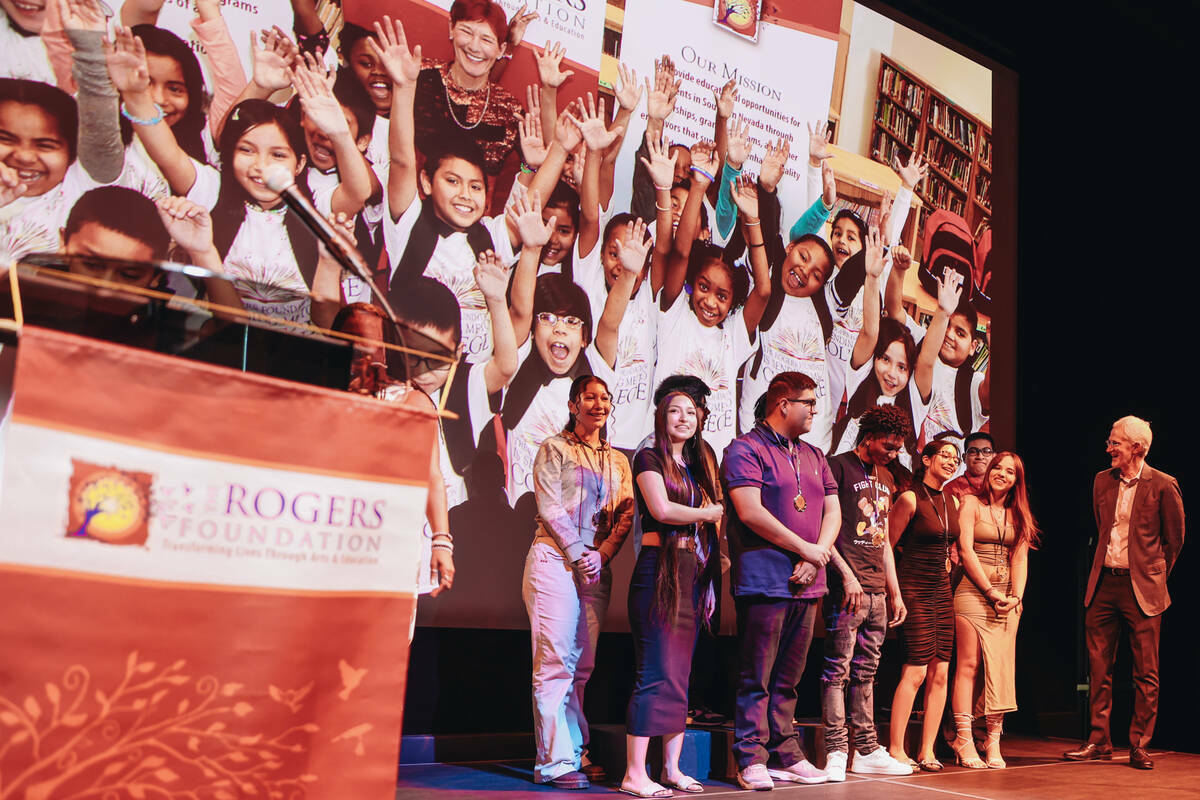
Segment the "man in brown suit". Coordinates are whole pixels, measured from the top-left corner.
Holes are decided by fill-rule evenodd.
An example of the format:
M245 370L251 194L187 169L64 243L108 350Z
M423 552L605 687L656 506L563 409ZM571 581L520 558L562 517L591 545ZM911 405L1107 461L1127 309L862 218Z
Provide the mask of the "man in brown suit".
M1112 467L1096 475L1094 486L1094 511L1099 537L1085 597L1085 632L1090 664L1091 733L1084 747L1063 753L1068 760L1112 759L1109 729L1112 695L1112 670L1122 625L1129 629L1136 694L1130 730L1130 766L1142 769L1154 768L1146 749L1152 736L1157 713L1159 684L1158 654L1162 612L1171 604L1166 581L1179 555L1185 535L1184 510L1179 486L1176 479L1144 463L1152 438L1149 424L1129 415L1115 422L1106 445Z

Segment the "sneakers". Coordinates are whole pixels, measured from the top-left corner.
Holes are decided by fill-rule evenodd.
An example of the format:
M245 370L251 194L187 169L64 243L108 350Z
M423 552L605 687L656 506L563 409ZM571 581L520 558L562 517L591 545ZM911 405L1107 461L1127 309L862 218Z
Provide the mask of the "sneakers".
M840 751L828 752L826 764L824 769L830 782L844 782L846 777L846 770L848 754Z
M773 790L774 784L764 764L753 764L739 771L737 779L739 786L744 789L760 791Z
M773 780L809 784L825 783L828 779L826 772L818 769L805 759L802 760L784 769L767 769L767 773Z
M860 753L856 754L851 767L851 772L858 774L882 775L899 776L912 774L912 767L893 758L884 747L880 746L870 754L864 755Z

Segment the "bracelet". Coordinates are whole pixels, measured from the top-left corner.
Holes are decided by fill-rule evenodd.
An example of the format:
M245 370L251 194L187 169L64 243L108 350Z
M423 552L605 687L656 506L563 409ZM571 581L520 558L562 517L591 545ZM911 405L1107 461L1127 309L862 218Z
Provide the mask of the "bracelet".
M662 186L655 184L655 189L658 191L663 191L670 192L672 187L668 186Z
M430 538L435 539L440 537L444 537L448 542L453 542L453 537L451 533L443 531L440 531L431 533Z
M529 166L525 161L521 161L520 166L521 173L534 175L536 171Z
M690 170L698 173L704 176L711 182L715 180L714 176L702 168L697 166L691 166Z
M120 112L123 117L132 123L138 125L154 125L162 122L165 118L165 111L159 104L155 103L156 114L154 117L145 119L136 117L129 112L124 101L120 105Z
M454 550L453 544L447 543L439 542L435 542L431 545L431 549L442 549L447 551L452 554Z
M673 209L669 207L665 207L661 206L656 203L655 208L660 212L665 212L669 213L673 211Z
M761 223L760 219L752 222L744 219L743 222L744 226L750 227L755 226L759 226Z
M765 249L765 243L759 242L761 243L747 245L751 248L760 247L764 247Z

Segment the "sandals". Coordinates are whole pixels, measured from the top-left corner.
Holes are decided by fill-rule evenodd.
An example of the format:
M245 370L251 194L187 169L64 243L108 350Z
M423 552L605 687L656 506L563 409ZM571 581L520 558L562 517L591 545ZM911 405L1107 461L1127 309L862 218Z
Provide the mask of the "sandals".
M687 793L700 793L704 791L704 787L698 780L686 775L682 775L678 781L663 780L661 785Z
M639 791L622 784L617 787L617 791L639 798L669 798L674 796L673 791L652 781L645 788Z
M953 713L956 730L956 735L950 746L955 755L957 765L971 769L986 769L989 765L983 761L975 750L971 732L972 728L973 717L968 713ZM972 755L966 756L962 753L969 748Z
M939 772L943 770L944 766L940 761L935 758L931 758L929 759L919 759L917 762L918 767L923 771L930 772Z

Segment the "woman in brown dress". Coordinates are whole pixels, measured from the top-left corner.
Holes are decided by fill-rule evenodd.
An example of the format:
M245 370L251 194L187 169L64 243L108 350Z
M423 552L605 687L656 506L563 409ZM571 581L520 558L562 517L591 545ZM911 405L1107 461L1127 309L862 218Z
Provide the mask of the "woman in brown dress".
M889 517L889 535L893 546L902 541L904 549L898 563L898 580L908 614L901 629L906 656L892 704L889 733L889 752L898 761L929 771L939 771L944 767L936 758L933 749L945 703L954 635L950 573L950 546L958 537L958 506L954 498L940 488L953 477L961 461L958 448L952 441L938 440L927 444L921 454L921 466L914 475L913 487L899 496ZM915 762L905 753L904 740L915 697L924 682L924 719L919 753Z
M1027 551L1037 545L1038 529L1028 504L1023 463L1015 453L1001 451L992 458L978 493L964 496L960 513L958 546L967 579L960 582L954 597L955 625L957 636L957 664L951 704L957 735L952 746L961 765L973 768L1005 768L999 745L1004 713L1017 709L1015 694L1015 641L1027 575ZM981 661L984 672L982 706L987 722L986 762L979 758L971 733L972 713L977 672Z
M458 0L451 6L449 37L453 47L453 60L424 59L418 80L414 108L415 142L418 151L427 155L444 149L447 136L473 140L483 152L490 186L517 144L519 116L524 110L518 99L492 79L493 69L501 58L509 57L509 25L502 7L493 0Z

